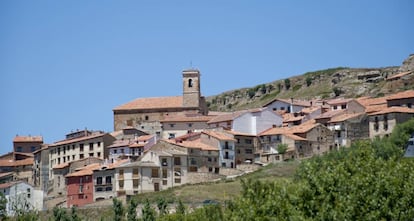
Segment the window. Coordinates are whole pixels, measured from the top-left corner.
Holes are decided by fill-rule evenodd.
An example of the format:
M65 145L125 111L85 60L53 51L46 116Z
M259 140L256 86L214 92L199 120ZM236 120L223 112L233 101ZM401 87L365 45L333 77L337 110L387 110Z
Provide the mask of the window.
M119 180L118 185L119 183L119 188L122 189L124 188L124 180Z
M175 178L174 181L176 183L181 183L181 178Z
M31 152L34 152L36 149L36 147L32 146L31 147Z
M167 173L167 169L162 169L162 178L167 178L168 174Z
M168 184L168 180L163 180L162 183L163 185L167 185Z
M158 168L152 168L151 173L151 177L154 178L158 178L159 177L159 173Z
M97 155L98 158L102 157L101 156L101 152L98 152Z
M238 137L237 139L237 143L240 143L240 139Z
M174 165L181 165L181 158L179 157L174 157Z
M31 196L31 192L30 188L27 188L27 197L30 198Z
M101 146L101 142L97 142L97 146L100 147Z
M121 168L119 171L119 177L121 178L122 177L123 179L124 172Z
M149 120L149 116L146 115L145 118L146 122L147 121Z
M196 165L197 163L195 159L193 158L191 158L190 161L191 165Z
M103 180L102 177L97 177L96 182L97 185L101 185Z
M346 109L346 104L342 104L344 105L341 105L341 109Z
M102 192L103 190L103 188L101 187L97 187L96 190L96 192Z
M139 173L138 168L133 168L133 177L139 177Z
M105 191L112 191L112 186L109 186L105 188Z
M253 150L251 149L245 149L245 153L248 154L253 154Z
M133 179L133 188L138 188L139 186L139 179Z
M168 166L167 159L166 158L162 158L162 166Z
M173 133L169 133L169 138L167 139L171 139L175 138L175 134Z
M181 176L181 168L174 168L174 175L177 176Z
M250 139L245 139L245 143L248 144L252 144L252 140Z
M190 123L189 122L188 127L192 127L192 123Z
M127 120L126 122L127 126L133 126L133 120L129 119L131 120Z
M89 151L93 151L93 143L89 143Z
M72 150L76 149L75 148L75 145L72 145Z
M170 127L173 128L174 128L175 124L170 124Z
M212 160L212 158L210 157L208 157L208 162L211 162Z
M75 159L75 155L72 155L72 161L76 160Z
M94 155L94 153L89 153L89 157L93 157Z
M113 151L114 154L117 154L117 150L115 148Z
M60 155L60 148L58 148L57 151L58 155ZM21 152L21 151L20 150L20 152Z
M106 184L112 184L111 179L113 177L109 176L106 176L105 180L106 182Z
M81 152L85 151L84 150L84 144L79 144L80 153Z
M188 86L189 88L193 87L193 81L194 80L190 79L188 81Z
M79 185L79 193L83 193L83 185Z

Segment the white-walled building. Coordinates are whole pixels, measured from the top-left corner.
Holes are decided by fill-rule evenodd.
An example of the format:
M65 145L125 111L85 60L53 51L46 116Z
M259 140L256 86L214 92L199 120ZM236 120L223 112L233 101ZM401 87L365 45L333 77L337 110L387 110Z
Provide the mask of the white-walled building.
M11 216L15 215L16 210L22 210L27 212L28 210L41 211L43 208L43 191L39 190L35 190L32 185L22 181L18 181L16 182L6 183L0 184L0 192L2 192L7 200L6 208L7 216Z

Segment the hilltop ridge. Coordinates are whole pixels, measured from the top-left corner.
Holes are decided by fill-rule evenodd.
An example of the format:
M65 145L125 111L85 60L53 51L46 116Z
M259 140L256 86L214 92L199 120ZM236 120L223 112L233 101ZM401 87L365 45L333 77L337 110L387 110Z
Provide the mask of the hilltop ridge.
M260 107L271 100L277 98L316 99L328 99L338 97L352 98L365 96L378 97L405 90L414 89L414 54L411 54L407 59L403 61L401 66L396 66L377 68L361 68L339 67L316 71L308 72L301 75L262 84L249 88L242 88L233 90L216 95L207 97L206 100L210 111L230 111Z

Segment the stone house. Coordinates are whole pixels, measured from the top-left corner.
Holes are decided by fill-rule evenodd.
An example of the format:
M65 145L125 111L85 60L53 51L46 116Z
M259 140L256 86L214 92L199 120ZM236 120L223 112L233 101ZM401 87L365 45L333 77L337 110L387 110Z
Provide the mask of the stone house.
M387 105L388 107L397 106L407 107L410 108L414 108L414 90L409 90L401 92L389 96L388 95L386 99Z
M28 154L32 156L26 156L26 154L24 153L12 153L11 157L9 158L4 158L0 159L0 173L3 173L12 172L15 179L24 181L28 183L33 183L32 177L33 158L33 154Z
M41 136L16 136L13 140L13 146L14 152L32 153L37 150L40 149L43 143L43 137Z
M119 160L112 163L105 162L98 167L94 169L93 170L93 175L92 180L93 178L94 191L93 195L94 199L95 202L100 200L109 199L113 198L117 196L117 194L115 190L115 167L116 167L125 163L129 162L129 159L125 159L123 160Z
M328 128L334 132L334 144L336 149L342 146L345 147L349 147L354 141L365 139L369 139L369 127L368 118L365 113L353 113L349 114L346 113L332 117L328 123Z
M107 147L109 154L108 158L110 162L114 162L119 159L130 158L134 160L138 159L142 154L153 146L156 142L156 136L154 135L141 135L143 136L136 137L133 139L121 140L117 140L113 142L113 144Z
M160 121L164 120L166 117L175 116L182 116L185 114L196 114L207 115L208 111L205 99L201 94L200 87L200 72L197 70L185 70L182 72L183 92L182 96L145 98L139 98L127 103L114 108L113 110L114 116L114 130L120 130L128 126L137 128L150 134L156 134L160 139L162 130Z
M115 139L110 134L99 131L94 132L86 129L81 131L72 132L66 135L66 139L49 145L49 166L50 170L49 172L50 176L49 179L53 179L53 174L52 169L58 165L72 162L91 157L101 158L102 160L108 157L107 147L113 143Z
M235 161L236 165L248 163L253 163L255 160L255 152L257 151L257 147L259 146L258 140L256 135L244 133L237 131L223 131L233 136L234 139L236 140L235 145Z
M221 167L234 168L235 168L236 164L235 157L235 145L236 139L235 139L230 135L224 132L208 130L205 130L201 132L200 141L203 143L213 147L217 147L219 151L219 163Z
M369 118L369 137L372 139L376 137L380 137L387 136L391 134L396 125L404 122L414 117L414 109L406 107L392 106L379 111L368 114Z
M187 162L188 162L186 149L164 141L160 141L142 156L143 157L138 161L123 164L115 168L115 175L116 183L115 187L118 196L126 194L129 195L140 193L159 191L175 186L179 186L188 182L187 178L188 168Z
M182 136L186 134L195 132L199 132L204 129L208 128L207 122L211 120L215 116L207 115L186 115L184 116L172 116L166 117L160 121L162 126L162 133L161 138L165 139L169 139Z
M6 203L5 210L8 216L15 216L16 209L25 211L29 210L39 211L43 210L43 202L44 196L42 191L36 190L33 187L33 186L23 181L17 181L13 182L5 183L0 184L0 190L4 195L7 201Z
M84 205L94 203L94 191L93 174L93 170L100 168L100 163L94 163L77 169L73 172L66 175L67 191L66 197L67 201L67 207L69 208L73 206L79 207Z
M34 187L39 188L45 192L47 192L48 188L49 174L49 152L48 145L44 144L41 149L39 149L33 152L34 158L32 174Z

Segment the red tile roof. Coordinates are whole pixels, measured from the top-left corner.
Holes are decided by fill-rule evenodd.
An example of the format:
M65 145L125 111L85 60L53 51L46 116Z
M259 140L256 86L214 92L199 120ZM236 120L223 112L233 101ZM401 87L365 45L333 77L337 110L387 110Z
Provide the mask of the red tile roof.
M203 115L199 116L172 116L164 118L164 120L159 121L161 122L207 122L214 118L216 116L206 116Z
M240 111L232 112L224 114L218 115L207 122L208 124L224 122L232 121L237 117L238 117L244 113L248 112L244 110L245 111Z
M101 168L101 164L99 163L94 163L89 165L88 165L84 167L77 169L78 170L74 172L66 175L66 177L77 177L81 176L92 175L94 170Z
M407 113L414 114L414 109L406 107L394 106L393 107L389 107L379 111L368 114L371 116L375 115L379 115L391 113Z
M13 142L43 142L43 137L41 136L16 136L13 140Z
M22 160L0 160L0 167L11 167L22 166L33 165L34 159L32 156L31 158L27 158Z
M219 140L230 141L236 141L235 139L224 133L223 132L215 131L214 131L205 130L201 132L203 133L216 138Z
M349 113L345 113L343 114L342 114L332 117L330 121L329 122L329 123L333 123L342 122L346 120L351 119L362 115L365 113L353 113L347 114Z
M196 139L198 140L189 141L185 141L177 142L177 143L171 140L170 142L175 144L181 146L188 148L194 148L204 150L218 151L218 147L213 146L203 143L202 143L200 139Z
M326 112L322 114L315 118L316 119L332 118L333 117L340 114L344 113L346 110L344 109L340 109L342 110L335 110Z
M70 139L59 141L49 145L49 147L52 147L62 145L73 143L77 142L82 141L88 140L96 138L101 137L105 135L105 133L96 133L98 134L94 134L87 136L81 137L73 139Z
M388 96L386 99L387 101L390 100L404 99L409 98L414 98L414 90L409 90L401 92Z
M414 71L408 71L406 72L402 72L389 77L386 79L389 80L398 79L399 78L412 73Z
M54 166L53 165L53 169L62 169L69 166L69 163L60 163L62 164L58 164Z
M145 109L143 110L152 109L159 109L178 108L182 108L183 106L183 100L182 96L176 96L172 97L163 97L143 98L139 98L127 103L121 105L113 109L116 111L117 110L138 110Z
M353 99L347 98L348 99L342 98L338 98L336 99L328 100L326 103L330 105L346 104L347 103Z

